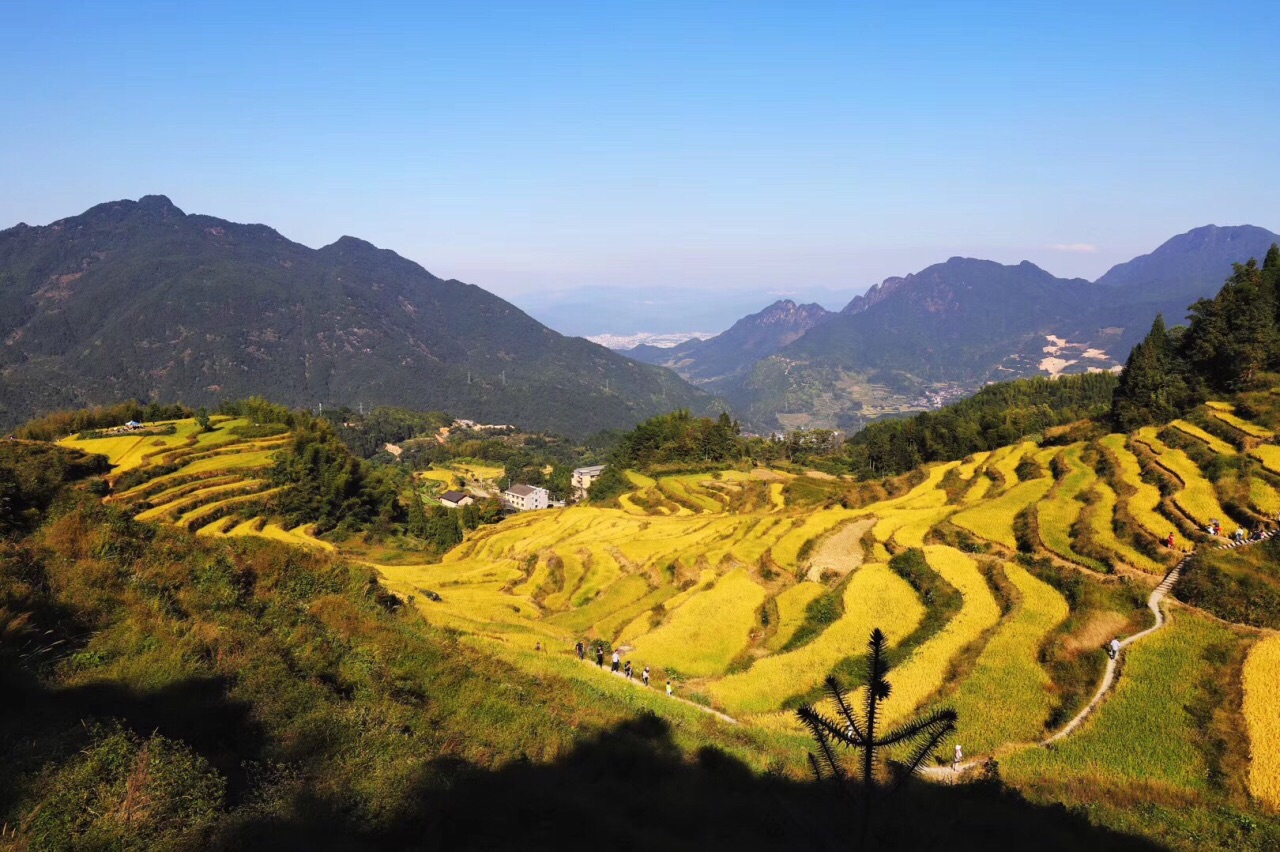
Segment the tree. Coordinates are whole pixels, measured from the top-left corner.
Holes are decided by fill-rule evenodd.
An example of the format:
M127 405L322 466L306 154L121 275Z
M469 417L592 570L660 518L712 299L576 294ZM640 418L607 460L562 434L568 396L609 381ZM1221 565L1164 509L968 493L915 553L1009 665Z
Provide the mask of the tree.
M1111 420L1120 431L1128 431L1150 424L1174 420L1192 397L1181 371L1175 364L1171 342L1162 316L1158 314L1147 337L1132 350L1126 363L1112 401Z
M820 757L809 754L810 763L818 782L833 782L844 792L851 793L848 775L833 746L840 745L860 752L857 781L861 789L863 846L869 829L870 800L877 787L877 770L885 752L906 744L913 747L903 762L898 782L918 772L924 761L955 728L958 716L952 708L941 708L921 718L905 723L884 734L879 733L880 705L891 695L891 686L888 680L887 639L880 628L872 630L868 644L867 675L861 719L849 704L846 691L834 676L827 676L824 689L839 714L833 721L810 705L800 707L796 714L817 742Z

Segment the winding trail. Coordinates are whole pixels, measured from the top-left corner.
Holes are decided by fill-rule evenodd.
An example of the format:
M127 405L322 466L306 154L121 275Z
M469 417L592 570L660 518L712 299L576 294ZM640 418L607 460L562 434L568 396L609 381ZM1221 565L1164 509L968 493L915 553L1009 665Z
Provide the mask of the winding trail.
M599 668L602 673L619 678L631 684L636 688L648 690L656 690L660 696L664 688L656 684L647 687L639 675L628 679L623 671L614 672L609 669L597 666L595 662L588 657L580 661L590 666ZM738 720L714 709L690 700L674 695L666 696L670 700L684 704L714 717L723 722L734 725L739 724Z
M1154 615L1155 622L1151 627L1120 640L1120 651L1114 659L1109 659L1100 685L1090 702L1082 708L1078 714L1057 731L1038 743L1026 747L1049 747L1076 731L1099 706L1114 687L1119 675L1122 656L1129 646L1149 636L1164 627L1168 619L1160 605L1196 553L1192 551L1183 557L1152 592L1148 599L1147 605ZM969 770L985 763L985 758L974 758L954 765L925 767L921 770L920 775L931 780L956 782ZM1260 544L1278 533L1267 532L1258 537L1238 542L1230 541L1217 545L1217 549L1233 549Z

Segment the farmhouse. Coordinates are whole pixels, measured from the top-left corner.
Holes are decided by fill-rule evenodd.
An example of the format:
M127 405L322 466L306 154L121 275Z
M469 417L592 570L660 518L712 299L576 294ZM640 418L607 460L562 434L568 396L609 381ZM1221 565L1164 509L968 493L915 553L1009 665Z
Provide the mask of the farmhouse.
M544 488L520 484L514 484L503 493L503 501L512 508L521 512L548 508L550 503L548 491Z
M576 468L572 474L572 485L575 499L585 499L587 491L591 485L601 474L606 465L595 465Z
M474 503L474 498L469 494L465 492L456 490L445 491L438 499L440 503L446 507L457 508Z

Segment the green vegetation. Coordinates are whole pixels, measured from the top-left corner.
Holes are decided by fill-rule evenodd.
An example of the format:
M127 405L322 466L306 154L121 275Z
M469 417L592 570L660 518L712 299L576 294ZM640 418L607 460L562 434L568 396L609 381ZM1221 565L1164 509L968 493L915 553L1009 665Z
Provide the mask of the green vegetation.
M1209 548L1199 554L1193 565L1180 578L1174 592L1179 598L1204 609L1228 621L1272 629L1280 629L1280 575L1276 569L1280 562L1280 538L1273 538L1261 545L1247 549L1223 551Z
M1185 329L1167 330L1162 317L1156 319L1148 336L1131 352L1112 403L1112 422L1125 432L1145 425L1169 422L1204 400L1209 393L1229 393L1251 388L1264 371L1280 369L1280 247L1272 246L1260 267L1255 260L1235 265L1235 271L1215 298L1198 300L1190 309L1190 325Z
M967 399L933 412L926 412L907 419L889 420L869 425L852 436L848 443L849 465L855 473L868 478L902 473L926 463L961 459L973 453L1012 444L1052 427L1105 414L1118 380L1110 373L1093 373L1057 378L1032 378L989 385Z

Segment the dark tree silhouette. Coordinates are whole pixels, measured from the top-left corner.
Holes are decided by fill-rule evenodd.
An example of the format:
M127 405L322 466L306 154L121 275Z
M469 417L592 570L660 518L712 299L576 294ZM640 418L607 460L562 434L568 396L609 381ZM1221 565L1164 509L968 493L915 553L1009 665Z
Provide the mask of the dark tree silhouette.
M852 795L854 788L834 746L840 745L861 752L856 786L861 788L863 839L868 834L870 813L869 801L877 786L876 771L883 756L901 746L910 747L894 786L917 773L930 753L955 729L957 714L952 708L940 708L925 716L901 725L884 734L878 732L880 705L891 695L891 686L888 680L887 639L880 628L872 630L868 644L867 679L863 711L860 719L847 700L847 692L834 676L827 676L824 687L839 713L833 721L808 704L799 708L797 714L816 741L819 754L810 753L809 760L817 781L833 783L843 792Z

